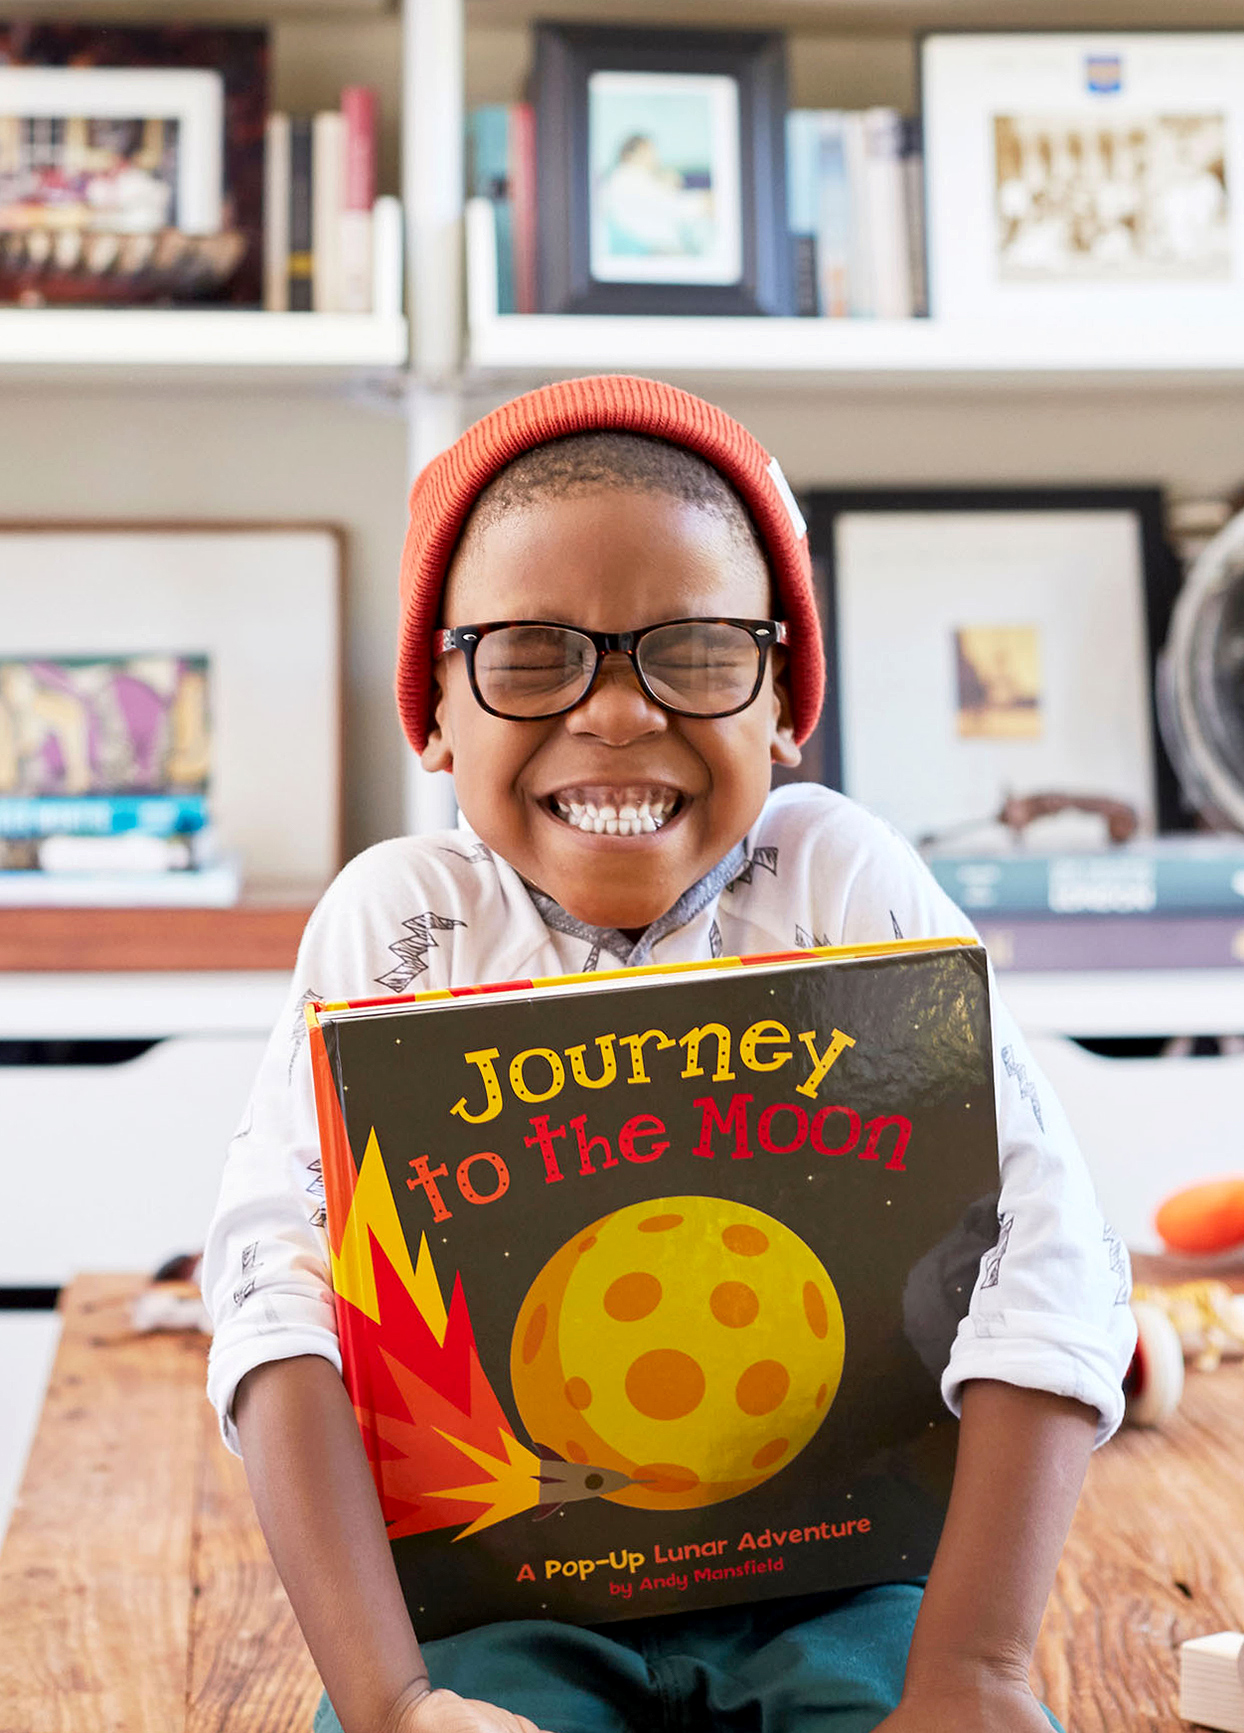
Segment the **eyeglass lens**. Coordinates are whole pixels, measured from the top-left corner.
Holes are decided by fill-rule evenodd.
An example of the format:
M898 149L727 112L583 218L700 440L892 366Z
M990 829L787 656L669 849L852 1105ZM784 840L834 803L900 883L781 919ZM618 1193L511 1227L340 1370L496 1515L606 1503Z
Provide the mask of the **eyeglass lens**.
M672 622L644 634L635 654L641 672L656 700L675 710L705 715L724 714L748 703L758 679L760 648L747 630L721 621ZM571 707L587 691L595 667L596 651L591 639L571 628L516 624L485 633L475 649L475 675L481 696L490 707L517 719L547 715Z

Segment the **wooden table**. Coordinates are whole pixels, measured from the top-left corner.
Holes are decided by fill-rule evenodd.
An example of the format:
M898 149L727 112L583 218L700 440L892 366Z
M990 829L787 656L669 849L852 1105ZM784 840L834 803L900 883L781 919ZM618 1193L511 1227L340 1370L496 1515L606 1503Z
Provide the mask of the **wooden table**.
M320 1686L255 1522L241 1464L225 1451L203 1392L207 1342L196 1334L134 1336L127 1320L138 1277L80 1277L62 1296L64 1329L40 1426L0 1564L0 1733L308 1733ZM1094 1458L1043 1626L1033 1673L1036 1687L1072 1733L1172 1733L1187 1726L1176 1715L1179 1642L1218 1630L1244 1628L1244 1487L1239 1442L1244 1433L1244 1364L1190 1376L1183 1407L1165 1432L1124 1431Z

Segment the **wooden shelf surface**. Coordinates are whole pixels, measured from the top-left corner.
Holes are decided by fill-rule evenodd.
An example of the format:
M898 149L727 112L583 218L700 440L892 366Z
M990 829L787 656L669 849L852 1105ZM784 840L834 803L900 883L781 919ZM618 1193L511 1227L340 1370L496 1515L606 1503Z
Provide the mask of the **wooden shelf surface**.
M251 897L230 908L184 908L0 907L0 972L35 971L157 971L290 970L315 898L302 894L295 896Z

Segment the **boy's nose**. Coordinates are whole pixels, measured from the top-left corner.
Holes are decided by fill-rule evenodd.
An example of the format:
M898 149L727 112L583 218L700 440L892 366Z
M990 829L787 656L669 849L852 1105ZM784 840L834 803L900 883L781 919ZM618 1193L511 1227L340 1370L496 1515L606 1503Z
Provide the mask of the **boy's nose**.
M573 733L593 735L609 744L621 745L654 732L662 732L668 725L668 714L644 692L630 659L623 652L610 652L603 657L595 682L587 697L564 717L567 728Z

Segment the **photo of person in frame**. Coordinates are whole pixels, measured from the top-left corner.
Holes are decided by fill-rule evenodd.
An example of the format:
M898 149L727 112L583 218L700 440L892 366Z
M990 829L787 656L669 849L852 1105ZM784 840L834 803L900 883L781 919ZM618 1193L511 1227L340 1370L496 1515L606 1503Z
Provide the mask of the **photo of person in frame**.
M739 279L742 264L737 85L731 77L638 72L597 72L589 80L589 153L591 172L591 273L598 281L732 283Z

